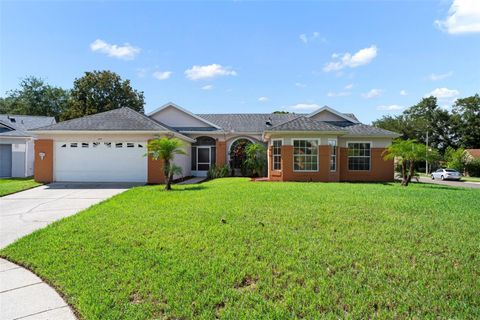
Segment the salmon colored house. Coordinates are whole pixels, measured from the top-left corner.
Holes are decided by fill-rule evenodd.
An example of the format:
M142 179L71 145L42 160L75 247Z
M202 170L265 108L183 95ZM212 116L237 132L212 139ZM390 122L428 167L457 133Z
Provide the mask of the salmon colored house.
M42 182L65 181L88 182L133 182L160 183L164 181L161 162L145 156L148 141L159 136L175 137L184 141L185 155L177 155L173 162L182 168L184 176L206 176L211 166L228 165L233 173L240 174L244 156L242 147L250 143L264 143L268 148L268 179L276 181L390 181L394 180L394 161L383 161L382 153L399 134L360 123L355 115L342 113L326 106L310 114L194 114L171 102L148 114L144 115L126 107L62 122L33 130L38 139L35 143L35 179Z

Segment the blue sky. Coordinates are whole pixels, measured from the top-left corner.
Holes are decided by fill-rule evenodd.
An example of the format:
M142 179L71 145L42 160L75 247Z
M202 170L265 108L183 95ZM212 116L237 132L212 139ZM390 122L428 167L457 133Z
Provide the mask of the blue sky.
M17 87L20 78L29 75L40 76L51 84L68 88L85 71L109 69L132 81L133 87L145 93L147 113L170 100L196 113L267 112L278 110L309 112L319 106L327 105L344 112L354 112L363 122L368 123L384 114L395 114L431 93L439 96L441 106L448 106L455 98L480 93L480 1L476 0L434 1L390 1L258 2L237 1L227 2L139 2L88 1L71 3L59 2L1 2L0 7L0 94Z

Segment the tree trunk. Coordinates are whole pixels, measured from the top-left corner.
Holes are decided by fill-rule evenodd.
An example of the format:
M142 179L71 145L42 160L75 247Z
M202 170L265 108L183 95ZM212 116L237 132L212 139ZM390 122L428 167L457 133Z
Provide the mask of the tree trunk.
M404 186L408 185L407 178L407 162L406 160L402 160L402 178L401 185Z
M410 183L412 178L414 174L414 166L415 162L412 160L410 161L409 172L407 182L405 185L406 187Z
M165 160L164 165L164 174L166 181L165 190L171 190L171 177L169 173L169 170L170 164L169 160Z

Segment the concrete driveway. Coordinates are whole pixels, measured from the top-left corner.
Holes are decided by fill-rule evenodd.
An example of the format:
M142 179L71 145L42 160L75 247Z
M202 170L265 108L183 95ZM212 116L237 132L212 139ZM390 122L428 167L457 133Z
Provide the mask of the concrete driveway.
M0 248L4 247L18 239L57 220L74 214L90 206L122 192L135 185L126 183L53 183L48 185L42 186L0 198Z

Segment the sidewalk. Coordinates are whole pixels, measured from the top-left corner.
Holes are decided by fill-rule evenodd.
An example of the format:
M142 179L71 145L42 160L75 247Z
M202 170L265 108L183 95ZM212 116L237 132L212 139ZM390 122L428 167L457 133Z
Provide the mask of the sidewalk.
M46 284L39 278L29 271L4 259L0 259L0 319L5 320L21 319L30 320L45 320L43 319L74 320L76 318L70 308L58 294L55 290ZM22 303L17 303L22 300Z

